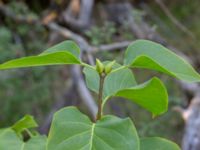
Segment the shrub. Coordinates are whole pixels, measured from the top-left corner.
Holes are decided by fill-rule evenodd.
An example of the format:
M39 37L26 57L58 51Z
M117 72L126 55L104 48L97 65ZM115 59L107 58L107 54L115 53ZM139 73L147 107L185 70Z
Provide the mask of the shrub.
M16 150L20 149L29 150L80 150L138 150L180 150L180 148L173 142L157 137L139 138L133 122L128 118L123 119L115 116L103 114L103 109L109 99L114 96L122 97L135 103L152 113L153 117L160 115L166 112L168 108L168 95L165 87L161 80L155 77L141 84L138 84L135 79L134 75L130 69L139 68L150 69L161 72L181 80L189 82L200 82L200 75L184 60L161 45L147 40L138 40L129 45L125 53L124 64L122 65L114 61L106 61L102 62L97 59L95 67L82 62L79 57L80 49L73 41L66 41L52 47L37 56L31 56L8 61L0 65L0 70L16 68L40 66L55 65L77 64L82 66L88 88L98 94L98 112L95 120L91 121L87 116L82 113L75 107L69 107L63 108L54 114L54 115L48 137L41 135L35 131L29 129L37 127L37 125L32 116L27 115L12 126L0 130L0 150ZM28 139L24 137L24 132L28 135Z

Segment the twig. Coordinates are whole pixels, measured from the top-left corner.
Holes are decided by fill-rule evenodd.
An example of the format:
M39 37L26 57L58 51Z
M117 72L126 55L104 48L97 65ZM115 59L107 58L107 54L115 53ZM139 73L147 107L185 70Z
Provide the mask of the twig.
M88 43L84 38L77 34L73 32L68 29L58 25L58 24L52 22L52 23L47 24L46 26L53 31L57 32L58 33L64 37L70 39L71 39L77 42L79 45L83 53L83 51L89 52L94 48L88 44Z
M92 50L92 52L105 51L111 51L125 48L126 47L132 42L130 41L121 41L123 42L118 42L110 44L105 45L101 45L97 47L93 47Z
M72 40L76 41L79 45L81 47L82 51L89 53L94 53L100 51L110 51L120 49L122 49L126 47L131 43L130 41L126 41L114 43L105 45L101 45L97 47L89 45L87 41L81 36L75 33L70 30L68 30L68 29L58 25L59 24L54 23L50 23L46 26L50 29L54 31L55 31L60 34L66 38L72 39Z

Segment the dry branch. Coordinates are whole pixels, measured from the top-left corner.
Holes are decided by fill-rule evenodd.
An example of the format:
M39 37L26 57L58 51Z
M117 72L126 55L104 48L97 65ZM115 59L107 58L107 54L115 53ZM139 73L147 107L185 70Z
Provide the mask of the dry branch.
M197 93L196 93L189 106L186 110L183 111L183 115L185 119L186 124L185 125L185 131L182 143L182 149L185 150L199 150L200 146L200 112L200 92L199 92ZM198 89L200 88L199 86Z
M91 18L92 11L94 3L94 0L72 0L71 3L68 8L64 11L62 15L63 17L64 22L72 28L76 30L81 30L86 29L90 26ZM79 10L80 11L76 10L76 14L73 13L73 9L81 9ZM78 12L78 17L76 17L76 16Z

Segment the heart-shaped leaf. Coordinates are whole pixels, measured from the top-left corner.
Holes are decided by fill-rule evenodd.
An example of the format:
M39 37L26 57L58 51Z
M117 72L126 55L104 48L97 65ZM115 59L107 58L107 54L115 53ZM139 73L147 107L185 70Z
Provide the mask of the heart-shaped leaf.
M142 84L129 88L118 91L115 95L116 96L118 96L126 98L132 101L141 106L154 114L152 115L159 115L167 111L168 105L168 95L164 85L163 84L158 78L155 77L150 80Z
M23 142L17 135L14 130L10 129L12 128L8 128L6 129L2 129L4 130L0 131L0 149L3 150L46 150L46 137L44 136L35 136L30 139L26 142Z
M190 82L199 82L200 80L200 76L192 67L192 66L183 59L174 53L163 46L159 44L150 41L144 40L138 40L134 42L127 48L125 55L125 59L124 63L129 66L137 68L143 68L150 69L165 73L172 76L177 78L183 80Z
M178 145L172 142L162 138L156 137L152 137L148 138L144 138L140 140L140 150L181 150L178 146Z
M67 107L69 108L64 108L57 112L54 116L49 135L48 137L47 150L68 150L66 149L75 150L79 149L84 150L114 150L112 149L119 150L139 150L139 142L136 130L133 124L130 119L122 119L112 116L105 116L100 120L95 123L92 123L87 116L84 115L74 107Z
M80 64L81 62L79 58L80 49L79 48L74 42L70 41L65 41L52 47L48 49L39 55L37 56L30 56L12 60L6 62L2 64L0 64L0 70L6 69L19 68L27 67L40 66L52 65L69 64Z

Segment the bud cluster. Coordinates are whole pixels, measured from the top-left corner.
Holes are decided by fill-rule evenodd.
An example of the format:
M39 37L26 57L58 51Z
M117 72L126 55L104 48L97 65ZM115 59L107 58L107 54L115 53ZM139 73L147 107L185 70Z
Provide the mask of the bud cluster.
M108 74L112 71L113 68L112 68L115 63L115 61L109 62L109 63L105 65L98 59L96 59L96 70L101 76L104 72L106 76Z

